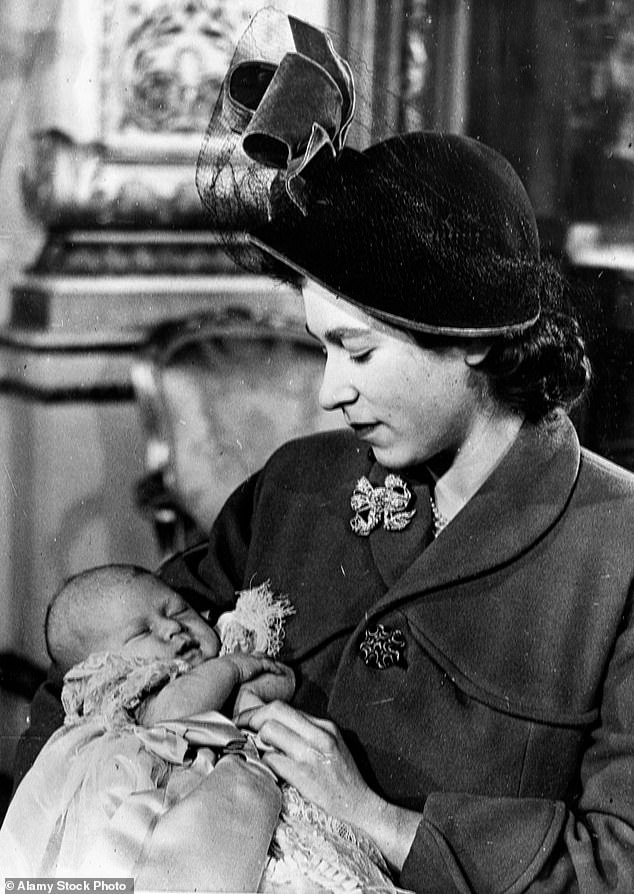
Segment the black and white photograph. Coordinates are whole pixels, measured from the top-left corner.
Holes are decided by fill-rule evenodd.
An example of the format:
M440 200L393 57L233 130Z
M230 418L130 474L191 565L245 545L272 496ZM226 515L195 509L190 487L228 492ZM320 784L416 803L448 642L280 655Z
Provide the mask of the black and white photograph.
M201 892L297 894L634 894L634 0L0 0L0 892Z

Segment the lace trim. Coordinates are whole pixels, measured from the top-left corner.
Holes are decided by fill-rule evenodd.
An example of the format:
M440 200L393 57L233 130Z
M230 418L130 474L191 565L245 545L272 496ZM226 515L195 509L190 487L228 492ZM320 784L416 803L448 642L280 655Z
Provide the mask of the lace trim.
M242 591L238 595L235 609L219 616L216 626L222 641L221 655L237 652L262 652L273 658L277 656L283 643L285 620L295 611L288 597L276 595L270 585L270 581L266 582L257 587Z
M163 660L135 658L108 652L92 653L85 661L76 665L65 675L62 696L62 702L66 715L65 724L69 726L95 719L101 720L108 729L134 724L134 712L149 694L161 688L174 678L190 670L189 664L181 659Z
M265 871L261 890L276 890L278 885L292 889L293 884L297 885L299 879L311 881L325 891L352 894L366 894L370 891L395 891L387 866L379 850L370 839L351 825L328 814L312 802L306 801L293 786L282 785L282 811L269 850L269 858Z

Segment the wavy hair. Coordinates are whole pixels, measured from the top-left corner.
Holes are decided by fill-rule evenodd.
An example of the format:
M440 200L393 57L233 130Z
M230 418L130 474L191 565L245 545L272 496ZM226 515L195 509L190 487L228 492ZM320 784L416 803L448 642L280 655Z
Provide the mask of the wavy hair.
M472 370L483 375L487 383L487 392L498 404L523 415L531 422L545 420L559 410L569 411L584 397L591 381L591 365L586 349L585 337L573 306L580 297L579 291L560 271L553 261L539 261L538 270L541 311L538 320L524 331L493 337L484 360L472 366ZM472 339L449 336L434 336L423 333L415 333L415 341L428 350L442 351L457 344L464 345Z
M591 366L582 329L573 309L572 287L553 262L542 262L540 281L541 314L536 323L522 332L494 339L485 358L473 368L486 375L491 394L498 402L514 411L522 413L529 421L536 422L547 418L560 409L568 411L583 398L591 381Z

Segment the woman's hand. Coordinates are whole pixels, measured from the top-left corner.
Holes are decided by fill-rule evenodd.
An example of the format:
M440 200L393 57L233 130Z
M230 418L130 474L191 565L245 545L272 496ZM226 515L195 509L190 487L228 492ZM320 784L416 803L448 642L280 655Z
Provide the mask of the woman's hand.
M277 775L297 788L304 797L318 804L330 813L357 825L367 806L367 802L375 797L364 781L337 727L330 721L314 718L279 701L274 701L269 704L243 713L236 718L238 724L257 732L259 740L265 748L263 759Z
M237 724L256 732L264 748L263 761L283 780L296 787L303 797L314 802L331 814L354 825L374 840L386 859L395 869L400 870L408 853L421 817L413 812L388 804L367 786L336 725L330 721L316 718L297 710L282 702L276 701L267 705L244 712L236 718Z

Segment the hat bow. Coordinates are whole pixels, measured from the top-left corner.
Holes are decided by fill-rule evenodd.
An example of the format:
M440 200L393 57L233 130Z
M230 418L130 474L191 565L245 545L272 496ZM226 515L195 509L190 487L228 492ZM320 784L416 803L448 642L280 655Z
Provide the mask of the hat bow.
M347 62L337 54L328 35L319 29L293 17L287 16L296 51L287 52L277 65L265 60L252 59L237 63L224 83L223 111L232 130L242 134L242 149L248 157L265 166L283 171L286 190L293 203L305 214L307 207L304 184L301 177L310 163L325 148L333 159L342 150L354 112L355 94L352 72Z

